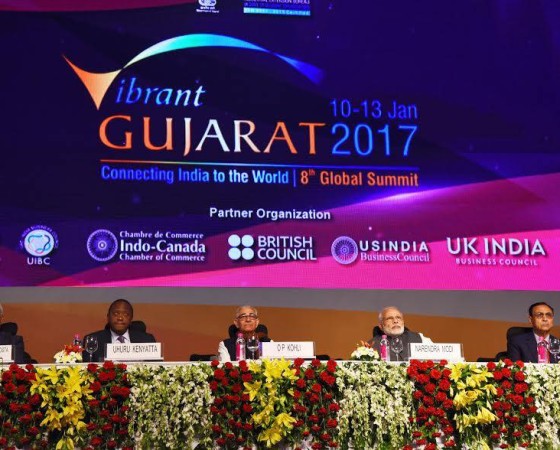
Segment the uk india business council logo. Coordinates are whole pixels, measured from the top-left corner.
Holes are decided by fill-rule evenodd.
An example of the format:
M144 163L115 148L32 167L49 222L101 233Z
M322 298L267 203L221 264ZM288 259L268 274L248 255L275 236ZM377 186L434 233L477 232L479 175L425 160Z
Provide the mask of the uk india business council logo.
M29 265L50 265L51 259L49 256L54 250L58 248L58 237L54 230L49 227L42 225L36 225L28 228L21 234L20 247L28 254L27 263Z
M118 242L116 236L111 231L104 229L98 229L89 235L86 246L90 257L99 262L105 262L111 260L116 255L118 248Z

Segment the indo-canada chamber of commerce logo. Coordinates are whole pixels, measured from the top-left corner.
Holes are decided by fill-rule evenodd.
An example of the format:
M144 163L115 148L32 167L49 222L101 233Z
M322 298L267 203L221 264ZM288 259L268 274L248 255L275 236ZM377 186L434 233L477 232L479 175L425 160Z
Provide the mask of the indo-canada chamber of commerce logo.
M426 241L407 240L363 239L356 240L347 236L340 236L334 240L331 246L331 253L336 262L342 265L347 265L351 264L357 260L368 263L430 263L430 248Z
M150 262L173 262L177 263L202 262L206 261L206 246L203 241L204 233L179 231L138 229L122 229L115 233L106 229L99 229L92 232L88 237L86 247L91 258L99 262L106 262L116 258L121 261Z
M317 259L315 254L314 243L314 239L310 236L282 235L256 235L258 236L233 234L228 237L229 248L228 253L229 258L234 261L250 261L254 260L267 261L313 261Z
M28 265L50 265L51 261L51 257L50 256L54 250L58 248L58 237L56 233L52 228L42 225L35 225L26 229L21 235L20 246L28 255L27 262Z
M116 236L111 231L104 229L98 229L89 235L86 246L90 256L97 261L104 262L111 260L116 255L118 248L118 242Z

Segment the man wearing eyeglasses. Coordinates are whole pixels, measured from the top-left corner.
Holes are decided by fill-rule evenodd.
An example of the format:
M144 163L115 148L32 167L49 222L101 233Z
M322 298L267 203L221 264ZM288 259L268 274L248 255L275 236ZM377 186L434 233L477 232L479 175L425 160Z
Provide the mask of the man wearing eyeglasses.
M508 340L507 351L509 358L514 361L520 360L526 362L539 363L539 351L542 352L540 360L543 362L557 363L559 358L548 351L551 339L556 339L550 332L554 324L554 310L551 306L544 302L538 302L533 304L529 308L529 320L532 326L531 332L524 333L513 336Z
M412 331L405 327L404 316L400 310L394 306L389 306L382 309L378 316L379 324L373 329L373 339L369 342L376 351L380 353L380 342L384 333L387 337L388 341L388 350L391 361L407 361L410 356L410 351L409 344L414 343L432 343L431 339L428 338L419 333ZM395 338L399 338L400 343L397 347Z
M220 362L234 361L236 356L236 334L239 332L243 333L246 344L250 336L258 333L257 326L258 328L259 322L258 313L256 307L245 305L237 308L233 322L236 328L236 331L233 336L220 342L218 349L218 358ZM260 342L267 342L271 340L266 337L260 337ZM250 353L246 348L247 359L249 359Z

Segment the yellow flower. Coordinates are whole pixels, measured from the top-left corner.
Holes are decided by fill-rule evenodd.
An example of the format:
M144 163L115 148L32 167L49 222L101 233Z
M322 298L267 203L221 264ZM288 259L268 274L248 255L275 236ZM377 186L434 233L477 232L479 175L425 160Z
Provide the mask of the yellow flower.
M452 365L451 369L451 373L449 377L452 380L456 382L460 379L462 375L462 371L466 368L467 368L467 364L465 363L457 363Z
M249 394L251 402L257 395L262 386L262 382L260 381L256 381L254 382L244 382L245 392L245 393Z
M266 429L261 432L258 437L259 441L264 442L267 447L271 447L281 441L282 437L279 429L275 427L270 428Z
M284 428L287 430L289 430L293 428L293 424L297 421L295 418L286 413L280 413L276 418L274 422L277 426Z
M490 410L484 407L481 407L478 412L477 417L476 415L478 423L483 424L487 424L497 420L497 416L493 414Z

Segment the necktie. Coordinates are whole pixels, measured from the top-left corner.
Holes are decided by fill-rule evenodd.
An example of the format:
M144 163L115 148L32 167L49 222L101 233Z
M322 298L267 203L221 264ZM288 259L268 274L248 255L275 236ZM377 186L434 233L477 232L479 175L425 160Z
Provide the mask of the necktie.
M541 336L538 343L537 347L538 353L538 362L541 363L548 363L549 361L549 357L547 347L547 343L544 337L542 336Z
M124 343L125 341L125 340L124 336L121 335L117 337L117 341L120 343Z

